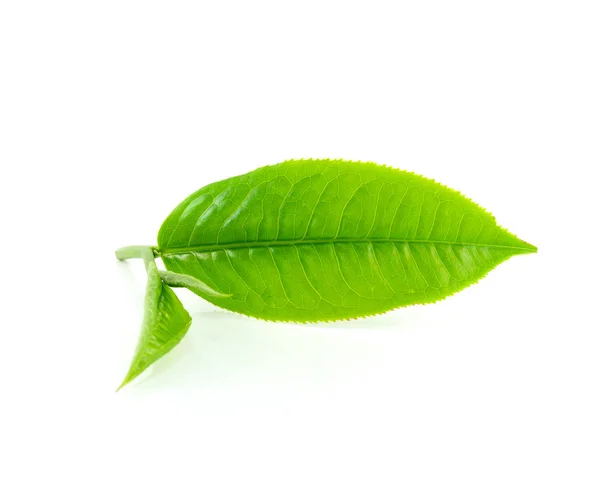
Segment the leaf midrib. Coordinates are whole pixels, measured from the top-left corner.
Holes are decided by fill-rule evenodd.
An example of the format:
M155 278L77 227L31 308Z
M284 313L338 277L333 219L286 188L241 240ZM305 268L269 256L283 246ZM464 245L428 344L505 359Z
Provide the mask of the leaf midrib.
M485 248L497 248L510 249L526 253L534 253L538 248L525 246L521 247L508 245L496 244L487 244L471 242L464 242L429 240L405 239L387 239L317 239L315 240L303 239L271 241L258 241L189 246L174 248L159 248L161 255L176 254L198 252L209 252L225 250L246 249L266 247L271 247L300 245L323 244L362 243L400 243L423 244L436 244L462 246L471 246Z

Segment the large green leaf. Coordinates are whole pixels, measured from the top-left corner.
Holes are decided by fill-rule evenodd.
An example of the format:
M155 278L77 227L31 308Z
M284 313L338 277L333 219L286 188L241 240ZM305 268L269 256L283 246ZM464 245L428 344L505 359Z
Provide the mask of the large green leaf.
M158 237L158 251L168 269L203 281L223 294L233 294L230 298L215 297L206 292L191 289L214 304L233 311L268 320L322 321L360 317L384 312L397 307L437 301L477 281L498 264L514 255L535 252L536 248L498 226L493 216L459 193L428 179L406 172L374 164L331 160L294 160L263 168L204 187L183 201L164 222Z

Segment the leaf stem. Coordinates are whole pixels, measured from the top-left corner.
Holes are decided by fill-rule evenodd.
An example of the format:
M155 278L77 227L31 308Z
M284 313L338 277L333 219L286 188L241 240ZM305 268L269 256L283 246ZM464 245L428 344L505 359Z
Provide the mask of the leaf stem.
M156 247L150 246L137 246L127 246L119 249L114 252L118 260L123 261L129 259L139 258L143 259L147 271L148 269L148 265L153 262L155 257L158 256L158 251Z
M222 293L215 289L214 289L201 280L189 275L167 271L158 271L163 283L171 287L181 287L186 288L194 292L199 293L213 297L224 298L230 297L233 295Z

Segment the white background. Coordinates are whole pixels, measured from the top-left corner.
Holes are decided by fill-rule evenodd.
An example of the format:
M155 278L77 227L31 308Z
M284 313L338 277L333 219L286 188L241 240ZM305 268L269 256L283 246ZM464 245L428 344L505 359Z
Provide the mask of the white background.
M410 2L185 2L75 1L31 2L3 1L0 8L0 196L2 271L0 384L0 493L7 494L375 493L430 494L600 494L600 370L598 190L597 173L600 162L600 14L596 1ZM484 281L436 305L403 309L380 317L339 324L306 326L264 323L220 311L192 295L179 291L194 320L187 338L141 382L114 393L128 367L140 326L145 278L141 262L116 263L113 249L128 244L153 244L162 220L185 196L208 183L288 158L324 157L374 161L417 172L462 191L494 213L501 224L539 248L539 254L517 257L496 268Z

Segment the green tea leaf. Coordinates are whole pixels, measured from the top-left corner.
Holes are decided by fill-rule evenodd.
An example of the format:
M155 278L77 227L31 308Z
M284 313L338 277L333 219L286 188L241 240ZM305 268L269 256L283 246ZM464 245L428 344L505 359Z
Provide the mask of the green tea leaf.
M536 248L498 226L493 216L458 192L415 174L374 164L333 160L291 160L206 186L183 201L164 222L158 237L158 252L168 270L193 277L232 297L217 297L190 285L192 291L216 305L232 311L268 320L309 322L356 318L382 313L401 306L435 302L474 283L503 261L515 255L536 252Z
M119 389L141 374L144 370L163 356L177 345L185 335L191 323L191 318L171 288L166 285L162 280L150 249L142 247L144 258L146 262L148 277L145 298L144 315L142 329L130 368L124 380ZM120 256L118 251L117 256L121 259L125 259L130 256Z

